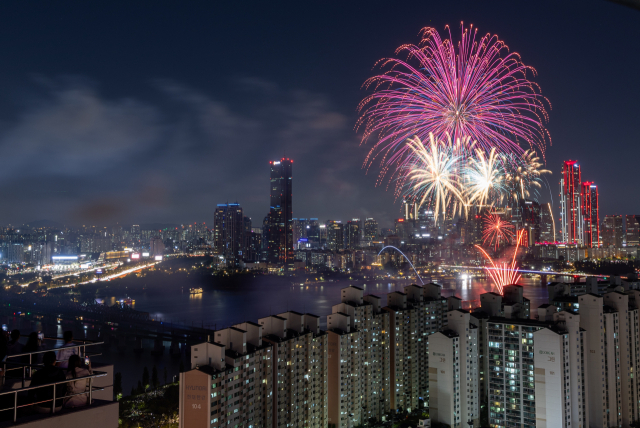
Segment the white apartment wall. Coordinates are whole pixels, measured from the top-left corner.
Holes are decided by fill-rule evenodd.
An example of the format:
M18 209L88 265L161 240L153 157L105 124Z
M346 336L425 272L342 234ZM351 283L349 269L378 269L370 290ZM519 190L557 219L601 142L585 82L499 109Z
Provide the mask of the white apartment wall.
M251 322L247 322L239 324L232 326L238 329L246 331L246 343L249 343L255 346L262 346L262 326Z
M332 314L341 313L349 315L350 321L350 325L351 329L355 329L357 316L356 313L356 307L346 303L341 303L332 306Z
M228 349L232 350L241 354L246 354L246 332L235 327L226 328L226 329L215 331L215 342L225 345Z
M370 303L373 307L373 313L379 313L381 310L381 298L377 296L372 295L368 295L363 297L363 300L368 303Z
M578 297L580 310L580 325L586 332L586 342L585 351L587 354L587 366L586 371L590 388L587 391L587 402L588 416L591 427L600 427L606 425L606 392L604 379L605 373L604 327L603 304L603 297L590 294L586 294Z
M285 331L287 327L287 320L281 317L272 315L264 318L260 318L258 323L263 326L263 335L273 334L278 337L283 338L286 336Z
M458 334L459 348L459 361L460 403L460 410L461 418L462 422L473 421L476 427L479 423L479 415L480 411L479 404L480 395L479 384L479 361L478 352L479 342L478 337L479 329L470 325L471 321L471 313L455 310L447 312L448 328ZM429 339L430 348L431 350L431 339Z
M628 426L633 421L631 407L638 404L632 402L631 377L627 374L631 372L629 341L629 323L628 312L629 296L615 292L603 294L604 304L613 307L618 313L618 324L617 328L618 332L616 348L619 360L619 390L621 405L621 422L624 426Z
M406 309L407 305L407 295L403 293L397 292L392 292L387 295L387 302L388 306L394 306L402 309Z
M346 332L350 332L350 326L351 324L350 320L350 316L343 313L335 313L327 316L327 327L329 331L333 328L340 329Z
M423 302L424 292L423 288L417 285L413 284L404 287L404 292L407 296L407 298L416 302Z
M588 382L585 370L587 346L587 340L586 333L580 330L580 316L563 310L562 312L554 314L554 320L560 323L569 336L568 340L570 387L570 393L569 395L571 420L575 422L577 419L579 427L587 427L589 420L587 409L586 411L587 401L583 391L588 391Z
M319 334L320 332L320 317L310 314L306 313L305 316L304 321L306 329L310 330L311 331L315 334Z
M303 333L304 327L305 315L298 313L289 311L284 313L278 314L278 316L287 320L287 328L295 331L299 333Z
M350 286L341 290L341 302L345 303L346 302L351 302L355 303L359 305L363 304L363 290L357 287Z
M564 428L565 413L564 404L564 392L563 380L565 375L564 371L563 344L563 335L545 328L534 333L535 351L534 359L536 408L536 428Z
M429 413L432 421L446 424L452 427L457 423L454 421L455 401L454 386L458 392L460 389L459 381L460 377L455 365L455 344L453 339L439 332L430 336L429 341L430 349L429 372L430 397L429 402Z
M195 369L197 365L203 366L208 364L218 370L224 369L225 351L225 345L218 343L210 343L207 342L191 346L191 369Z

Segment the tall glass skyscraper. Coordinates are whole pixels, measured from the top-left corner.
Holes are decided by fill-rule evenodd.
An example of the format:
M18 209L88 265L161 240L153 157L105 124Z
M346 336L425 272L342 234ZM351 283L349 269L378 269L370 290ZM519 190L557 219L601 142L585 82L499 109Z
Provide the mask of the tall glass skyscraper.
M598 190L596 185L592 182L584 182L582 185L582 211L584 222L584 237L583 244L588 247L595 248L599 247L599 218L598 195Z
M583 225L581 205L581 171L580 166L577 161L565 161L563 165L562 174L560 182L561 226L562 241L568 243L575 243L582 244L583 231L582 228Z
M283 158L279 161L270 161L270 203L269 220L268 243L268 262L273 263L286 265L293 262L294 257L293 248L293 224L292 201L292 160L287 158Z

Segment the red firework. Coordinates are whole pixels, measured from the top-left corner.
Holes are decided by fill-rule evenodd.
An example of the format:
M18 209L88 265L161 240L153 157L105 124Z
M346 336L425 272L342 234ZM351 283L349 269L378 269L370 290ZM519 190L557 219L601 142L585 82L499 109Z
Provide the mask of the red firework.
M496 264L483 248L477 245L475 245L483 254L487 259L491 263L492 267L485 267L485 269L489 274L493 280L499 294L503 295L504 286L517 283L521 276L516 265L516 258L521 239L524 234L524 230L522 230L517 233L517 242L510 265L504 262Z
M489 246L493 245L495 251L499 247L500 243L509 241L514 238L514 226L510 223L504 220L498 215L494 213L487 213L483 219L484 228L483 229L483 244L485 245L489 244Z

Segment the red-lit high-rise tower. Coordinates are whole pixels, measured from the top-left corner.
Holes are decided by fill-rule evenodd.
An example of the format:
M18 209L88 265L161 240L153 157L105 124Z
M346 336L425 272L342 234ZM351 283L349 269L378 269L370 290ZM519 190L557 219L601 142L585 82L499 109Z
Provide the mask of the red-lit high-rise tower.
M582 214L584 221L584 237L583 242L585 246L595 248L600 246L599 239L599 217L598 194L597 186L592 182L584 182L582 185L581 199L582 205Z
M575 243L582 244L583 232L582 225L583 227L581 196L581 172L579 164L575 161L565 161L563 165L562 174L560 182L560 208L562 240L568 243Z

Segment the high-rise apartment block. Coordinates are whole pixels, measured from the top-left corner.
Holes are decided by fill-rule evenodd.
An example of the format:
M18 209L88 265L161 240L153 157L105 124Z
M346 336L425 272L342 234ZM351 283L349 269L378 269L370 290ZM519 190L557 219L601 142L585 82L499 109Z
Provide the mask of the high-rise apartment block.
M274 420L272 375L274 368L274 360L272 347L262 342L262 327L254 323L245 323L215 332L214 339L191 347L191 370L180 374L180 428L203 427L223 428L229 426L271 426Z
M347 222L344 229L344 245L345 249L351 250L358 249L360 245L361 227L359 219L353 219Z
M180 426L192 428L239 426L248 427L320 427L353 428L373 418L380 420L384 415L397 409L418 409L427 407L429 397L428 368L428 336L447 326L446 307L459 306L457 298L449 302L441 297L440 286L430 283L423 287L415 285L407 286L404 293L391 293L388 297L389 306L382 307L381 297L365 295L363 289L352 286L341 290L341 301L332 307L332 313L327 316L327 330L321 330L318 316L291 311L259 319L259 323L247 322L216 332L209 341L192 347L191 370L181 374Z
M238 203L227 204L218 204L214 213L214 251L218 254L224 257L228 266L238 266L242 259L243 251L245 247L245 219L242 208ZM250 229L250 220L249 222L249 231Z
M259 323L263 329L263 341L272 345L274 362L273 379L273 412L278 422L277 426L288 426L325 427L327 423L327 361L326 354L328 337L320 328L318 316L290 311L282 314L259 319Z
M582 217L581 190L581 171L580 166L577 161L565 161L563 165L562 174L560 182L560 209L562 241L568 243L574 243L582 244L582 228L583 224Z
M541 206L540 213L540 242L556 242L556 237L555 222L553 216L550 203L545 205Z
M599 247L599 228L600 222L599 217L598 190L596 185L592 182L584 182L582 185L582 194L581 198L583 219L584 223L583 230L584 235L583 244L588 247L595 248Z
M621 248L623 243L623 219L621 215L606 215L603 221L602 228L602 233L603 247Z
M294 243L293 238L292 184L292 167L293 161L287 158L283 158L279 161L274 161L270 162L270 207L268 223L269 224L268 237L268 262L276 264L287 265L293 262L294 257L293 250Z
M447 313L447 328L430 336L429 341L430 352L429 357L429 383L430 387L429 406L429 414L432 422L438 422L453 427L465 427L470 423L474 426L478 426L480 413L480 403L478 355L479 333L477 323L472 322L472 318L468 311L455 310Z
M364 223L364 239L368 241L373 241L377 238L378 234L378 225L376 221L372 218L367 218Z
M333 220L329 220L326 225L326 245L329 250L334 251L338 251L344 249L344 225L339 221Z
M625 215L626 226L626 230L625 234L627 247L640 245L640 215Z

